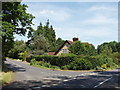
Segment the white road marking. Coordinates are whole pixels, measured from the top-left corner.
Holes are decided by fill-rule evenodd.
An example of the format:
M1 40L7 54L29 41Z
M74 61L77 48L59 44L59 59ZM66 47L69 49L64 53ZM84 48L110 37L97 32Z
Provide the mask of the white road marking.
M66 82L66 81L70 81L68 80L62 80Z
M42 78L45 80L60 80L62 79L54 78Z
M107 79L102 82L101 82L97 85L93 87L96 88L98 87L109 80L113 78L111 77Z
M42 87L51 87L48 85L42 85Z

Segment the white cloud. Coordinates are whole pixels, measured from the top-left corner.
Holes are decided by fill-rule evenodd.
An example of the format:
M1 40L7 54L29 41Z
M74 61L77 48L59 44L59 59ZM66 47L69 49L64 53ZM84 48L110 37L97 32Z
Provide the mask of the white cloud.
M51 20L58 22L59 20L61 22L66 20L70 18L70 14L67 12L59 10L58 11L52 10L43 10L39 12L37 12L37 17L39 14L39 16L50 19Z
M111 11L115 11L116 13L117 9L116 8L108 6L93 6L89 8L88 11L109 11L107 12Z
M29 7L27 11L30 13L32 13L36 18L40 17L43 18L47 19L45 18L52 20L50 21L61 22L68 20L71 16L70 11L72 11L68 8L64 7L60 7L53 5L48 4L46 3L47 4L43 3L44 4L40 3L40 4L31 5L33 6L30 8Z
M118 21L117 18L108 17L104 15L100 14L102 15L98 14L100 15L96 15L96 16L91 18L84 21L84 23L93 24L117 24Z

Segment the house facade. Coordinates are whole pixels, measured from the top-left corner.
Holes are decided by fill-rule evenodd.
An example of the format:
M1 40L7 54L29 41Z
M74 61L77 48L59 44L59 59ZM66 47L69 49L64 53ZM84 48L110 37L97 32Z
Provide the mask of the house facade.
M62 54L63 53L69 53L69 50L68 49L70 46L72 44L76 41L78 41L78 38L73 38L73 41L67 40L66 40L60 48L56 51L54 55L58 55L58 56Z
M68 49L70 46L71 45L75 42L79 40L79 39L75 37L74 36L73 41L67 40L63 43L61 47L55 52L49 52L48 55L57 55L58 56L62 54L62 53L66 54L64 53L69 53L70 51ZM82 42L85 44L89 44L91 46L93 45L88 43L89 42Z

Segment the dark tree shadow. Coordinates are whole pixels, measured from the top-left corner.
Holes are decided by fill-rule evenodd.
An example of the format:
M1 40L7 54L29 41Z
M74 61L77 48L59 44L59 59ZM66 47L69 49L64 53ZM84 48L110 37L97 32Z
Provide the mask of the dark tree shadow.
M14 72L25 72L26 70L26 69L22 67L18 67L17 65L10 64L6 64L6 66Z
M104 71L102 72L96 72L97 75L93 75L81 76L77 76L73 78L74 77L60 76L53 76L45 77L47 78L40 81L38 80L28 80L13 82L8 85L3 87L3 89L10 88L24 88L26 90L38 90L42 88L43 89L48 89L50 88L55 89L59 88L64 89L75 89L79 90L81 87L81 89L84 88L92 88L93 90L94 86L95 86L107 79L111 77L113 78L111 79L104 84L96 88L115 88L120 87L119 84L120 72L110 71ZM54 79L49 79L49 78L53 78Z

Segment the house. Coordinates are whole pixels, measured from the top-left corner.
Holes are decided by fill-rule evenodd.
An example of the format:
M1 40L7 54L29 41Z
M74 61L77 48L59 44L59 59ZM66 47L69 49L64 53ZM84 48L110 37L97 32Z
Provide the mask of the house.
M70 45L74 43L74 42L80 40L78 38L74 37L73 40L74 41L66 40L63 44L54 54L54 55L58 55L58 56L62 54L63 53L69 53L69 50L68 49Z
M56 52L49 52L48 55L57 55L58 56L62 54L63 53L69 53L69 50L68 49L70 45L74 43L74 42L80 40L78 38L74 37L73 40L74 41L66 40ZM93 45L88 43L89 42L82 42L85 44L89 44L91 46Z

